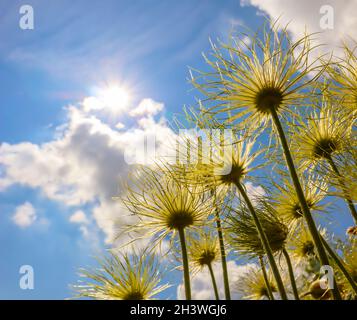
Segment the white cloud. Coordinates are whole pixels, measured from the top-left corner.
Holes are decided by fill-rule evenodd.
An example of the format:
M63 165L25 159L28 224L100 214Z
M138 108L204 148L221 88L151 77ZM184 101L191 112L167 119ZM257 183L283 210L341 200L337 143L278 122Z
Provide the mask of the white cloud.
M87 239L91 237L90 231L89 230L86 226L82 225L79 228L80 232L82 233L83 237Z
M119 130L122 129L126 128L125 127L125 125L123 123L119 122L114 126Z
M80 107L71 106L67 108L68 120L56 130L53 140L42 144L23 142L16 144L3 143L0 147L0 190L4 190L12 185L21 185L40 190L49 199L58 201L68 206L76 206L91 205L92 211L92 217L86 216L89 221L93 220L105 234L107 243L113 241L120 227L133 220L119 203L112 200L113 196L121 195L120 181L126 178L130 168L129 164L125 161L125 154L135 155L137 161L141 161L146 156L142 146L145 137L156 140L156 155L165 154L168 147L168 139L175 136L172 130L167 127L165 120L161 119L157 122L153 119L127 129L118 131L92 113L86 112ZM90 232L90 227L86 226Z
M93 247L97 249L99 244L100 243L99 238L98 230L93 223L93 219L88 218L84 211L82 210L76 210L69 218L69 222L78 225L78 229L80 232L84 240L89 242Z
M164 106L163 103L159 103L151 99L147 98L143 99L140 103L135 109L131 110L129 114L134 117L143 116L151 116L155 115L163 110Z
M25 203L17 207L12 217L12 221L17 225L22 228L26 228L33 224L37 217L36 218L36 213L35 209L31 203L27 202L25 202Z
M211 280L211 277L207 268L197 274L191 279L191 283L192 299L197 300L214 300L215 298ZM242 298L234 289L234 285L240 277L244 276L249 269L253 264L238 265L233 261L228 261L227 265L229 280L230 284L231 298L237 300ZM223 299L224 297L224 291L223 278L221 264L217 263L214 267L214 272L216 280L220 298ZM177 289L177 298L181 300L185 299L184 288L183 284L180 284Z
M238 265L233 261L228 261L227 265L231 296L232 300L239 300L246 299L245 295L249 294L245 290L244 286L247 278L253 270L260 270L260 266L254 263L249 263L242 265ZM209 271L206 268L191 278L191 287L192 299L197 300L215 300L213 288ZM299 267L293 260L294 268L294 272L298 287L300 291L303 290L303 286L306 285L306 280L308 276L313 276L313 274L306 274L306 265L301 264ZM214 272L217 284L220 299L225 298L224 291L223 278L221 264L217 262L214 268ZM279 262L280 270L287 292L289 300L293 300L294 299L285 262ZM182 282L177 289L177 298L181 300L185 299L184 286ZM276 300L280 299L280 295L277 293L273 293Z
M288 27L295 39L303 35L306 28L309 33L319 32L321 34L316 34L313 38L317 38L319 43L324 44L324 50L328 50L334 49L334 53L337 55L341 54L341 40L348 40L349 36L357 40L357 1L353 0L303 0L299 1L293 0L241 0L241 5L253 5L273 19L279 19L280 25L284 26L288 23ZM322 7L328 5L333 9L333 30L325 28L324 20L320 23L325 16L325 12Z
M253 202L262 197L266 195L266 193L262 187L253 185L251 182L246 182L248 183L245 183L246 190L248 195Z
M80 224L87 224L88 222L88 220L85 213L82 210L78 210L70 216L69 220L71 223Z
M104 104L99 98L91 96L92 97L87 97L83 100L82 105L84 111L88 112L92 111L99 110L103 109L105 106Z

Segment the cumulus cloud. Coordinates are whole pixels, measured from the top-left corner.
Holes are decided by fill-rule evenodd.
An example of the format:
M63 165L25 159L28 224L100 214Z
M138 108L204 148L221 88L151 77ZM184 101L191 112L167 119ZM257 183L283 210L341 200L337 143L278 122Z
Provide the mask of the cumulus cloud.
M68 120L57 129L53 140L42 144L37 144L26 142L15 144L3 143L0 147L0 192L13 185L22 185L39 190L50 200L58 201L70 207L74 206L78 207L86 205L90 205L93 220L105 234L107 242L113 242L119 227L128 223L133 219L119 203L111 199L123 193L120 187L120 181L126 178L131 166L125 159L127 154L131 155L131 159L143 163L146 156L142 143L146 139L155 141L156 155L166 154L168 136L176 136L168 127L164 119L147 121L139 125L120 131L97 117L92 111L84 110L82 106L69 106L67 110ZM72 218L72 222L77 221L83 216L77 212Z
M305 0L298 1L292 0L241 0L241 5L252 5L259 9L258 13L263 13L274 20L279 18L279 21L282 26L288 24L288 28L291 32L294 38L301 37L307 28L309 33L319 32L320 34L313 36L318 39L318 42L325 45L325 50L329 50L333 49L336 55L341 54L341 40L348 40L348 36L357 39L357 18L355 13L357 12L357 1L353 0L313 0L315 1ZM328 16L331 11L333 16Z
M245 285L247 277L251 276L251 272L254 271L260 270L260 266L254 263L249 263L241 265L237 265L234 261L228 261L227 264L231 295L232 300L238 300L247 299L246 295L250 295L249 288ZM191 278L191 287L192 299L197 300L215 300L215 298L210 274L207 268L206 268ZM306 280L311 281L315 274L306 272L306 262L301 262L298 264L294 260L294 270L295 278L300 292L306 284ZM289 300L293 300L294 298L287 269L288 269L284 261L279 262L280 270ZM224 298L224 288L221 264L219 262L213 267L220 298ZM181 300L185 299L184 286L182 282L177 289L177 298ZM276 300L281 299L279 293L273 293Z
M266 195L266 193L264 189L260 186L253 185L251 182L248 182L245 184L247 193L253 202L262 197Z
M18 226L21 228L26 228L32 225L35 221L37 217L36 215L36 211L32 204L28 202L25 202L25 203L17 207L12 217L12 221Z
M89 240L91 245L96 248L97 248L100 242L99 240L99 236L97 230L98 230L93 223L92 224L93 219L87 217L87 216L83 210L76 210L69 218L69 222L78 226L78 229L83 237L86 241Z
M211 277L207 268L204 269L204 270L198 273L191 279L191 283L192 299L197 300L214 300L215 298L213 289L211 281ZM228 261L227 266L231 287L231 295L232 299L242 299L241 295L234 291L234 284L243 276L247 273L247 271L255 264L238 265L233 261ZM222 269L220 262L213 266L218 289L220 298L224 298L224 290ZM183 284L180 284L177 289L177 298L181 300L185 299L184 286Z
M125 127L125 126L122 122L118 122L115 127L117 128L115 129L121 130L119 129L124 129Z
M80 224L87 224L88 222L88 220L85 213L81 210L78 210L70 216L69 220L71 223Z
M143 116L151 116L155 115L163 110L164 106L162 103L159 103L151 99L143 99L140 103L135 109L131 110L129 114L134 117Z
M82 105L83 109L87 112L99 110L102 110L105 106L104 104L99 98L90 96L92 97L87 97L83 100Z

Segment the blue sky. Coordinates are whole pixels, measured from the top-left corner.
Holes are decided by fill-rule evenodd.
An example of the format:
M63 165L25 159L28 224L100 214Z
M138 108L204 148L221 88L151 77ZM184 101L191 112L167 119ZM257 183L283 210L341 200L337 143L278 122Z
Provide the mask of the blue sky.
M85 190L85 180L98 178L103 184L110 174L92 167L99 163L103 166L107 158L96 157L96 162L91 161L90 154L99 151L94 144L104 140L109 146L111 141L104 131L120 122L131 128L138 126L139 120L128 115L143 99L151 99L153 103L164 103L163 112L147 115L151 125L158 125L157 130L164 130L158 118L163 117L169 120L186 105L194 104L194 96L187 81L189 66L206 69L200 52L209 50L209 37L226 39L232 28L248 27L254 29L264 21L262 15L257 15L257 7L249 5L241 6L239 0L207 0L165 1L149 0L125 1L103 0L84 1L54 0L25 1L34 8L35 30L23 30L19 28L19 9L24 1L4 0L0 4L0 79L0 142L8 146L0 145L0 179L7 179L0 188L0 299L62 299L70 296L68 285L77 281L76 269L93 264L91 256L100 253L109 244L105 242L111 229L98 216L104 209L117 210L108 200L115 192L115 181L108 192ZM87 97L94 96L97 89L118 82L130 91L129 107L119 115L105 114L78 115L68 109L68 105L77 105ZM18 286L20 265L32 265L35 271L35 290L21 290ZM28 202L34 210L31 223L20 226L13 221L16 210ZM60 153L82 162L87 171L80 171L81 162L74 168L64 162L56 167ZM94 140L85 145L83 141L64 139L66 130L72 132L74 137L81 132ZM70 217L80 210L87 218L76 222L70 221ZM101 120L100 134L96 135L85 127L98 128L94 118ZM74 182L69 186L63 181L56 184L62 173L66 178L66 173ZM49 174L47 182L33 172ZM109 148L103 150L103 155L118 154ZM167 293L172 297L176 297L176 286ZM75 141L78 149L68 151ZM340 222L344 227L349 224L347 220ZM126 171L118 168L117 176ZM83 179L83 183L76 183L76 179ZM92 212L97 207L97 216Z
M2 1L0 8L1 16L0 33L3 40L0 46L0 93L2 97L0 112L0 141L14 144L26 141L38 144L51 140L56 126L64 122L66 115L63 107L71 103L75 103L90 95L92 87L113 81L125 82L134 92L134 99L138 101L143 98L149 97L165 104L167 117L180 110L183 104L188 104L193 101L187 81L189 66L202 67L201 52L209 48L208 38L225 37L233 25L240 22L253 23L258 19L253 8L241 8L238 1L226 1L223 7L221 1L106 1L56 1L25 1L34 7L35 30L21 30L18 25L20 17L19 11L22 1ZM49 200L37 189L15 184L0 194L0 236L2 245L0 249L1 261L6 262L0 264L0 298L40 298L61 299L69 296L68 284L77 281L76 272L77 267L92 264L91 255L98 253L81 239L82 235L74 225L68 222L71 209L60 203ZM16 207L27 201L32 203L39 215L48 219L48 225L33 225L25 230L12 223L11 217ZM25 264L33 265L35 272L35 290L21 290L18 285L19 277L19 267Z

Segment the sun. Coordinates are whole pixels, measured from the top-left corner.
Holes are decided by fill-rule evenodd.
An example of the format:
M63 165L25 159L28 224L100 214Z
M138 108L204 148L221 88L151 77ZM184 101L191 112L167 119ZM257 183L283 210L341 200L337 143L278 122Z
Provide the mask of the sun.
M118 115L127 110L130 102L130 92L125 87L112 84L113 85L109 85L101 87L96 87L92 89L92 95L84 99L82 103L84 110L88 112L92 111L96 112L100 111L108 113L112 115Z
M113 111L122 111L126 109L128 105L130 98L128 91L122 87L116 86L108 86L107 88L101 89L98 96L99 100L103 103L104 107L109 109Z

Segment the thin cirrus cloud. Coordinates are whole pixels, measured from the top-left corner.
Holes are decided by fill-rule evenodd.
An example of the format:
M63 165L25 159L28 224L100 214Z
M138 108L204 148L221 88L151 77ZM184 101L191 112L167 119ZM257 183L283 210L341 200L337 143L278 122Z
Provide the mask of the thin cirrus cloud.
M19 28L14 29L14 25L18 25L19 16L18 12L21 3L16 1L2 10L3 14L0 36L12 33L11 41L0 45L0 51L4 60L17 63L23 66L44 70L48 74L62 78L68 78L78 81L86 80L93 83L113 74L113 70L120 70L122 74L128 74L128 70L134 65L139 68L143 66L146 59L150 59L150 64L154 64L157 58L161 68L177 58L190 57L193 51L197 53L207 41L211 29L213 25L220 27L226 18L226 8L222 7L215 8L215 3L203 3L199 2L193 7L191 1L183 1L173 9L171 2L152 2L146 5L129 1L119 1L109 0L97 2L79 1L74 2L67 0L52 3L44 8L40 1L28 1L34 7L35 21L35 29L30 32L25 32ZM167 50L173 51L164 59L160 59L160 53ZM215 15L213 20L205 18L213 12ZM197 30L194 35L190 30ZM185 22L183 26L182 16Z

